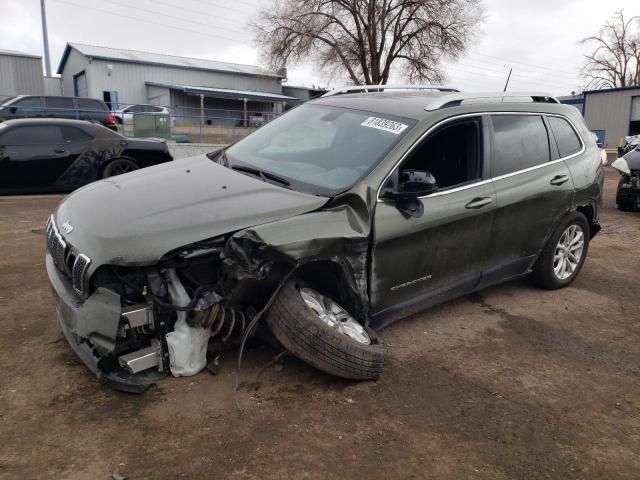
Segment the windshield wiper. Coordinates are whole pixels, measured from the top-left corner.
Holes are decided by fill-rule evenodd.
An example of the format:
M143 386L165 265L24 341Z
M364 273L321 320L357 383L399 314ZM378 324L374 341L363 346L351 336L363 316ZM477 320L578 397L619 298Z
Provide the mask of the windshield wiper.
M258 177L265 181L269 180L274 181L288 187L292 184L287 180L274 174L258 169L250 167L236 165L231 167L234 170L250 174Z

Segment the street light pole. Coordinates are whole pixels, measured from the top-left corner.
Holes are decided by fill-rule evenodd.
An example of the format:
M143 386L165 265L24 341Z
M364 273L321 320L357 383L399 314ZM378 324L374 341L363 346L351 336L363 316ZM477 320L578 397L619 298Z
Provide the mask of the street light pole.
M46 15L45 0L41 0L41 14L42 28L44 47L45 64L46 74L47 78L52 76L50 59L48 38L47 25Z

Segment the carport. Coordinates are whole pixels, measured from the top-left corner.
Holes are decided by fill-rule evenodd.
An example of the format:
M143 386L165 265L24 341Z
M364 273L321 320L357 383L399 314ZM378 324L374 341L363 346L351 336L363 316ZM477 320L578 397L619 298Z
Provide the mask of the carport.
M181 116L180 111L183 110L184 116L194 116L194 109L199 109L200 118L203 123L208 112L213 110L227 113L234 112L238 115L228 117L242 120L243 126L248 126L250 114L259 114L278 115L284 111L285 106L303 103L301 99L274 93L238 90L222 88L183 85L153 82L146 82L148 95L150 103L154 103L154 99L169 97L170 101L162 104L169 104L174 112ZM185 113L190 109L192 113Z

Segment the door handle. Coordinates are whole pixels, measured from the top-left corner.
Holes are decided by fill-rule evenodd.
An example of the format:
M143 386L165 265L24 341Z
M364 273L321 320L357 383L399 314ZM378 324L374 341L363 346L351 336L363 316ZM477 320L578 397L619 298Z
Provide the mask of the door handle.
M66 152L66 148L62 147L56 147L54 150L55 153L59 153L61 154Z
M467 209L479 209L491 204L493 200L489 197L478 197L480 198L475 198L465 205L466 210Z
M550 181L550 184L556 186L560 186L567 182L570 178L566 175L559 175L555 177Z

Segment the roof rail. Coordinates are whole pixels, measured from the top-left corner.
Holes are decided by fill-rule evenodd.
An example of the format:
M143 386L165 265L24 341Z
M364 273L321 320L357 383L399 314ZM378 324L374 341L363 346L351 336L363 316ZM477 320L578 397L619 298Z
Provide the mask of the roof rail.
M549 95L540 93L508 92L499 92L497 93L456 93L435 98L429 103L425 109L427 111L432 111L444 108L457 106L490 103L560 103L558 99Z
M327 97L344 94L353 93L367 93L380 92L388 90L417 90L422 91L427 90L431 90L443 92L459 92L459 90L445 87L438 87L422 85L360 85L358 86L354 86L342 87L325 93L322 97Z

